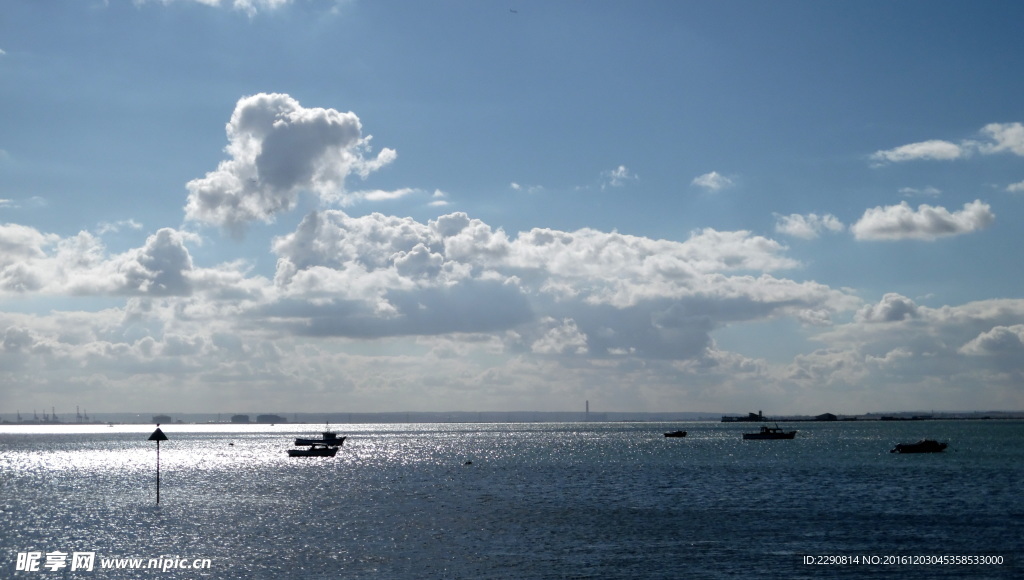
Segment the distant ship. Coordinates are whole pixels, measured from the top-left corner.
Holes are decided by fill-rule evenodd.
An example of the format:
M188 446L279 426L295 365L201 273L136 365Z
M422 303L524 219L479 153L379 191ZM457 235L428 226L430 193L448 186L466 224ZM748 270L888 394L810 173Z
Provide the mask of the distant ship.
M758 440L781 439L794 439L797 431L784 431L776 425L776 427L761 426L759 433L743 433L743 440Z
M674 438L678 438L687 436L687 431L677 430L679 431L665 432L664 435L665 437Z

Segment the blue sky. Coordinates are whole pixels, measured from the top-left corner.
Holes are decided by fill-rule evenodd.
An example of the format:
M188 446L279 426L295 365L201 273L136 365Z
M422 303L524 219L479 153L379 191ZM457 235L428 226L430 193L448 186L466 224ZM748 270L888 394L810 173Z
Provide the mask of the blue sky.
M1024 408L1024 282L1017 252L1024 194L1024 118L1020 3L908 2L392 2L289 0L15 2L0 8L0 413L80 405L92 411L197 411L573 410L589 399L594 410L803 413Z

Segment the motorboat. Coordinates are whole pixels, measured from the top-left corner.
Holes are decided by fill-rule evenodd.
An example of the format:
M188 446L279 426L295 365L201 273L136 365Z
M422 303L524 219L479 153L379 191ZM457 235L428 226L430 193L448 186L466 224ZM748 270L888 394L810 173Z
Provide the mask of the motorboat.
M686 431L678 430L677 431L665 432L663 436L671 438L677 438L684 437L688 434Z
M948 443L927 439L923 439L915 443L905 443L897 444L894 448L889 451L892 453L934 453L941 452L948 447Z
M338 437L337 433L329 430L322 431L322 435L321 439L317 439L297 438L294 444L297 446L304 446L315 445L331 447L337 447L342 446L346 438L346 436Z
M775 427L761 426L760 431L756 433L743 433L743 440L763 440L786 439L794 439L797 431L784 431L776 425Z
M321 439L303 438L296 438L293 444L297 447L308 447L308 449L294 449L288 450L289 457L334 457L339 449L343 444L346 438L345 436L340 437L334 432L329 429L325 429L321 434Z

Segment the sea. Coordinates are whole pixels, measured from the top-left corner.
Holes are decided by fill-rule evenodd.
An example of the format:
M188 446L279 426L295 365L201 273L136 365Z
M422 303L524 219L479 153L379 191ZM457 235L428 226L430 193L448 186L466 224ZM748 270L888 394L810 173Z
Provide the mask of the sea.
M317 436L325 425L161 425L167 440L159 443L159 504L157 500L158 443L149 440L155 425L0 425L0 578L235 578L540 579L667 578L1024 578L1024 422L1009 420L782 422L780 427L799 431L794 440L752 441L741 438L759 424L714 422L337 424L330 427L349 438L334 458L290 458L286 454L296 437ZM890 454L893 445L924 438L948 441L948 450L934 454ZM664 438L664 431L687 430L684 438Z

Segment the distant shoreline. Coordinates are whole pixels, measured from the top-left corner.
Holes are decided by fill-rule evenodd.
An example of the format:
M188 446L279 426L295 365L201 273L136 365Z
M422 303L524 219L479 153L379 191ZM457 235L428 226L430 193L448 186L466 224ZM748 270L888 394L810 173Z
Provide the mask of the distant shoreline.
M277 413L274 421L232 421L232 413L93 413L88 421L76 420L73 413L67 421L57 414L57 420L18 419L14 413L0 413L0 424L8 426L62 426L125 424L212 424L235 425L307 424L327 423L338 424L468 423L504 423L627 422L661 423L680 422L835 422L890 421L977 420L1024 420L1024 411L902 412L875 412L859 414L824 415L766 415L755 417L736 414L681 412L566 412L550 411L470 412L461 411L445 412L409 412L352 413L342 412L314 413Z

